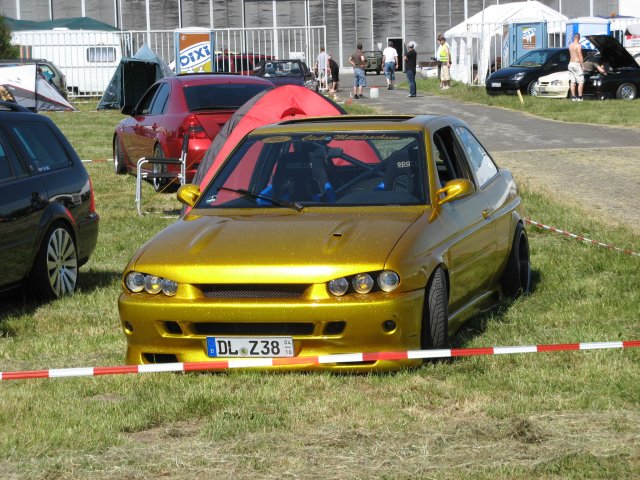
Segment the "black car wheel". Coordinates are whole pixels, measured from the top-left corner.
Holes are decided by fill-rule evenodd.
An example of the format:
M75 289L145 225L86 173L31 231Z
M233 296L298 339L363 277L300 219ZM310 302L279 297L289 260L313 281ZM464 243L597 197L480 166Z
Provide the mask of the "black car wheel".
M538 80L537 79L531 82L530 82L527 88L527 93L532 96L537 96L537 91L536 93L535 87L538 82Z
M114 170L116 174L126 174L126 167L124 163L124 154L120 139L117 135L114 140L114 150L113 154L114 164Z
M448 316L447 309L448 301L445 274L443 270L438 267L434 272L430 280L426 291L422 315L421 338L421 347L424 349L437 349L448 348L449 343L448 332Z
M74 239L69 227L63 223L57 222L50 227L45 235L44 240L36 257L31 274L31 288L34 295L44 298L56 298L75 292L78 276L78 267L77 250Z
M176 192L180 185L177 177L175 178L152 178L152 184L156 192L171 193ZM168 169L167 165L161 164L153 164L152 169L153 173L167 173ZM166 158L160 144L155 144L153 158Z
M636 98L637 94L637 89L633 84L629 83L622 83L617 89L616 94L616 98L619 99L632 100Z
M507 265L501 279L501 284L503 293L508 296L513 298L521 294L525 294L529 293L531 286L531 271L528 238L522 224L518 223L516 229Z

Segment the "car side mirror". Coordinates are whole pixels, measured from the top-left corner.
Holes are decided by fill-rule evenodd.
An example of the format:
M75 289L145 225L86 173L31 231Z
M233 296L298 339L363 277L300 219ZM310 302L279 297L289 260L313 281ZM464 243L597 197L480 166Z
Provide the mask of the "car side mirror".
M438 199L438 205L442 205L458 199L463 198L475 192L475 187L469 180L463 179L455 179L446 183L443 188L436 191L436 195ZM444 195L444 197L440 196Z
M201 192L199 186L194 184L186 184L181 186L177 192L177 199L182 203L191 207L193 207L201 195Z

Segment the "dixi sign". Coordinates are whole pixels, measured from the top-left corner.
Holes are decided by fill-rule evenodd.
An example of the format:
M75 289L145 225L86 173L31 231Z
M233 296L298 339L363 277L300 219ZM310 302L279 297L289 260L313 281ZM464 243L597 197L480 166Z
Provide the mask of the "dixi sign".
M201 42L186 49L180 52L180 62L181 70L190 71L199 71L203 69L206 64L211 62L211 51L208 42Z
M212 55L214 51L214 36L212 31L199 32L189 31L175 31L174 36L176 55L176 73L203 72L209 72L213 71L213 66Z

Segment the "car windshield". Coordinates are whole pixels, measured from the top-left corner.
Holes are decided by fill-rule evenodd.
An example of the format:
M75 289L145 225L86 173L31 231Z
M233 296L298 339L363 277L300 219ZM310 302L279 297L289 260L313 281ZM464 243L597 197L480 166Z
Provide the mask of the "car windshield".
M303 73L299 63L295 62L266 62L264 70L264 76L269 77L269 76L286 77L297 77L302 76Z
M547 50L534 50L524 55L515 61L511 66L514 67L525 67L534 68L539 67L545 64L548 60L555 52Z
M303 206L417 205L426 203L427 193L424 151L417 133L379 132L359 132L304 133L269 135L253 135L247 138L225 164L201 196L196 208L223 208L290 207L301 211Z
M269 87L268 85L252 84L231 84L222 83L218 84L208 84L192 85L184 87L184 93L189 111L196 111L214 109L237 109L253 96Z

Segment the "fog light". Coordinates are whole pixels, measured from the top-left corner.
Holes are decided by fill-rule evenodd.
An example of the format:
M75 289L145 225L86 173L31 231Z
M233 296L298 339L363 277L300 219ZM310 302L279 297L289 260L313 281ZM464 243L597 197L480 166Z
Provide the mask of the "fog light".
M344 278L338 278L340 279L331 280L328 284L329 291L336 296L342 296L347 292L349 285L348 281Z
M391 332L395 330L396 329L396 325L395 321L391 320L387 320L383 322L382 327L385 332Z
M356 275L353 279L352 284L354 289L357 293L364 294L368 293L372 290L374 283L373 278L368 274L364 273Z
M130 291L135 293L140 292L144 289L144 285L145 277L142 273L136 272L131 272L126 275L125 280L125 285Z
M131 323L127 321L126 320L123 324L124 328L127 332L131 332L133 331L133 327Z
M145 276L144 285L145 291L150 294L158 294L161 290L161 278L157 276L149 275Z

